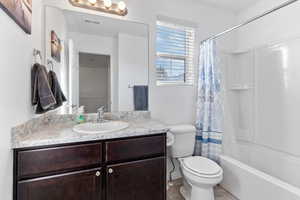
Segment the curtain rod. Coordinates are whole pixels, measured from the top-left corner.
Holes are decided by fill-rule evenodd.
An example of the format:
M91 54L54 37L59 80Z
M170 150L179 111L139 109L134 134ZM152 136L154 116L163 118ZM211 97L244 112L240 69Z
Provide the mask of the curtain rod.
M245 22L242 23L238 25L224 31L208 38L204 40L201 41L201 43L206 42L204 41L216 39L223 35L228 33L239 28L249 24L263 17L283 8L292 4L298 1L299 0L289 0L284 3L283 3L276 7L261 14L252 18L251 18Z

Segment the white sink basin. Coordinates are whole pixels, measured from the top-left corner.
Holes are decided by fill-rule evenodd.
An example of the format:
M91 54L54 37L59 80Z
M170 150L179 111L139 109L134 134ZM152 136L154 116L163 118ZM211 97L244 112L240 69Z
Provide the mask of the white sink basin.
M121 121L107 121L109 122L97 123L86 123L77 125L73 127L73 131L78 132L76 133L91 134L95 134L108 133L117 131L128 128L129 127L129 123Z

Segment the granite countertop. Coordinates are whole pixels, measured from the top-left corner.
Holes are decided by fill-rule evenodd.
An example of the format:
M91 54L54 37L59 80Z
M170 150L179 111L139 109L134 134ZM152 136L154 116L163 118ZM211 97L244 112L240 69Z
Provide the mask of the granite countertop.
M101 140L121 138L128 137L138 136L149 135L167 132L168 130L166 125L156 120L150 118L130 119L118 119L129 123L129 127L125 129L118 131L109 133L93 134L83 134L74 132L73 128L76 123L69 116L69 120L57 120L52 123L45 123L36 127L32 128L33 125L38 126L33 122L31 122L31 125L23 125L13 128L12 133L12 143L11 145L13 149L20 148L25 148L41 146L48 145L53 145L70 143Z

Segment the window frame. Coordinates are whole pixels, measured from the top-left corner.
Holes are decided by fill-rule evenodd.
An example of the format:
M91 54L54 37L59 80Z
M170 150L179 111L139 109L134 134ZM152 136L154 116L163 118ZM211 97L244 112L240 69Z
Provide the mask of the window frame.
M156 49L156 59L155 63L156 73L156 85L158 86L173 85L178 85L193 86L195 83L195 78L194 60L195 56L194 49L196 42L195 32L195 28L190 26L184 26L180 24L176 24L171 22L159 20L157 20L156 23L156 30L158 30L158 26L160 26L176 30L177 29L183 31L190 36L186 36L187 41L185 43L184 47L185 51L185 55L181 55L174 53L162 53L158 51L157 46ZM184 61L184 75L183 80L175 81L170 80L170 81L159 80L158 75L158 69L157 62L160 58L165 59L176 60L180 60ZM156 46L157 44L158 34L156 34ZM191 75L189 77L189 74L193 74Z

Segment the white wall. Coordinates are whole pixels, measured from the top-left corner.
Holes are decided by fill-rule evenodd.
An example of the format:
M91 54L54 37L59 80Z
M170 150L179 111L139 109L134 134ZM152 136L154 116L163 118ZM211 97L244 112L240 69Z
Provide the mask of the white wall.
M237 50L241 50L250 49L254 47L258 47L263 45L272 43L298 36L300 36L300 28L294 25L298 22L300 2L297 2L289 6L279 10L238 30L237 33ZM237 20L240 22L262 13L262 12L270 9L286 1L282 0L265 0L260 2L252 7L241 13L237 16Z
M118 39L118 48L119 82L119 111L127 111L134 110L133 99L133 88L129 88L128 85L132 86L137 85L148 85L148 38L124 34L119 34Z
M70 105L78 106L79 104L79 54L78 50L77 50L73 40L68 38L68 51L69 63L68 61L69 67L69 97L68 101Z
M41 22L43 19L41 16L42 11L40 1L33 1L33 19L32 35L25 34L21 28L4 12L0 8L0 24L2 28L0 30L0 44L0 74L2 74L0 81L0 90L2 91L0 101L0 130L1 134L0 139L0 189L1 199L7 200L12 199L12 171L13 167L12 162L12 152L10 148L10 131L12 127L24 122L33 116L33 111L31 105L30 72L32 60L33 47L41 49L41 37L42 39Z
M253 129L249 135L241 141L238 137L243 133L236 131L236 127L232 127L232 122L227 123L224 141L224 150L225 154L232 156L258 169L300 188L300 177L297 172L300 166L299 143L300 139L298 127L300 123L297 108L300 106L295 101L299 102L299 83L295 82L299 80L300 72L298 61L299 47L299 42L295 38L300 38L300 31L298 19L300 18L300 1L280 10L239 30L237 33L237 50L242 51L251 49L255 49L255 57L249 60L255 61L252 66L255 74L248 73L249 76L254 75L254 83L255 88L253 93L246 97L250 102L254 102L254 120L252 124ZM238 20L242 21L250 18L281 3L282 1L264 0L238 15ZM267 45L274 44L285 40L284 45L270 48L263 48Z

